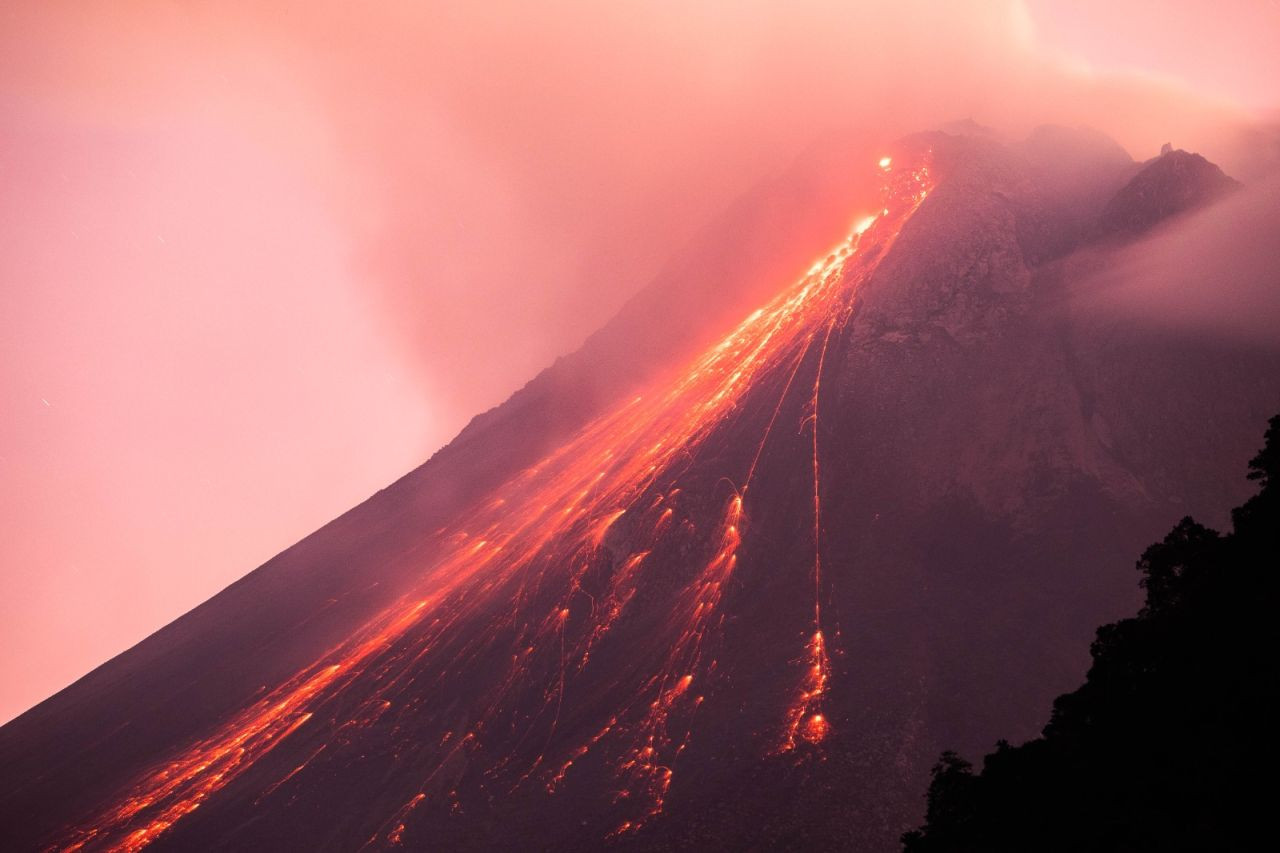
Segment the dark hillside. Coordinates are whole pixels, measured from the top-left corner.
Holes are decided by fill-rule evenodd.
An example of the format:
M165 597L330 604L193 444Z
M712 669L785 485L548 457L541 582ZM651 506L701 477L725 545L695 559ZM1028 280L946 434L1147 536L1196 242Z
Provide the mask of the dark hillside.
M1264 449L1251 461L1249 475L1262 489L1233 513L1234 531L1224 536L1186 517L1159 543L1148 548L1137 565L1147 600L1138 616L1101 627L1092 648L1093 663L1083 687L1058 698L1042 736L1016 748L1001 741L995 753L985 756L980 774L954 752L946 752L934 770L925 827L904 837L906 853L977 851L1106 851L1245 850L1272 832L1267 821L1280 788L1274 771L1280 757L1274 717L1280 697L1280 668L1274 656L1280 640L1280 622L1275 618L1280 590L1280 418L1272 418Z

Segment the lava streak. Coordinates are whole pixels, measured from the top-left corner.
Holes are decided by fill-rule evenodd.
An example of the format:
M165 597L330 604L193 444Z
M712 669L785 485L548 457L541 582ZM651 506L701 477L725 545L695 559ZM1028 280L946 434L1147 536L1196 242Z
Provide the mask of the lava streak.
M881 217L864 224L803 276L667 382L599 417L558 450L508 482L466 515L466 526L438 531L436 559L423 567L420 587L359 630L352 638L132 784L119 800L67 835L56 847L138 851L226 788L300 728L324 726L328 740L305 761L254 792L260 802L295 784L352 736L376 722L390 746L389 760L409 760L422 771L420 785L368 840L372 846L397 846L463 753L490 784L503 779L513 790L535 779L550 794L585 756L598 753L614 768L617 832L633 831L662 811L680 756L693 737L696 712L716 683L715 641L722 629L724 593L739 566L752 477L790 393L807 388L806 428L812 431L813 575L801 586L814 602L799 684L779 687L788 709L779 721L785 750L821 741L829 729L823 706L832 678L822 620L823 578L819 409L827 349L853 311L853 296L931 186L927 163L902 170L884 161L891 185ZM593 656L644 588L653 550L676 543L687 557L672 601L637 672L614 685L617 704L609 722L581 743L559 735L559 727L592 671ZM730 486L717 495L682 479L708 437L736 419L745 395L775 373L787 378L749 469L724 473ZM431 703L441 691L470 709L462 724ZM698 525L684 506L720 506L715 523ZM465 696L448 691L459 672L470 678ZM505 648L505 663L494 667L495 652Z

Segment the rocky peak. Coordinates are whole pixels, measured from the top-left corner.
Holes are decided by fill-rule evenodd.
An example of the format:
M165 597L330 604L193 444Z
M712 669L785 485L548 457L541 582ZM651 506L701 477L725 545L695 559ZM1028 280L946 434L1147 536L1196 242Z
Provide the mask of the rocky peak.
M1132 236L1145 232L1163 220L1210 203L1239 188L1240 184L1201 155L1174 148L1166 143L1160 156L1148 162L1107 204L1098 222L1097 231L1101 239Z
M1039 268L1091 243L1120 241L1140 234L1164 219L1212 202L1241 185L1200 155L1170 148L1157 158L1137 165L1115 141L1091 129L1044 126L1017 142L1002 142L985 135L920 134L902 141L907 150L926 150L937 185L904 228L888 258L862 291L858 326L864 335L916 333L926 329L943 332L958 342L981 339L1007 319L1026 309Z
M904 227L893 249L861 293L861 303L856 326L872 335L938 325L958 336L985 312L990 303L1024 291L1030 280L1019 244L1021 228L1031 220L1028 204L1034 194L1031 169L1005 146L993 140L937 133L909 139L914 144L926 144L937 185Z
M864 290L860 326L872 332L939 327L958 340L979 336L990 323L1019 309L1031 286L1033 268L1077 247L1088 238L1104 204L1134 171L1134 163L1116 143L1094 130L1048 126L1037 129L1024 141L1006 144L986 136L933 133L908 138L909 145L926 147L937 186L907 224L890 256Z

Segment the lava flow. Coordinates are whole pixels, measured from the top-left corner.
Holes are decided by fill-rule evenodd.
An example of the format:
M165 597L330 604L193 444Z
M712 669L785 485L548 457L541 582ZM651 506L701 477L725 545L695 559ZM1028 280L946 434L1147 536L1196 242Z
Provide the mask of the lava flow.
M465 526L439 531L437 557L423 568L419 587L325 656L131 784L120 799L53 847L139 851L246 774L285 739L317 731L305 760L253 790L259 804L279 795L377 725L387 760L412 762L419 779L368 841L373 847L399 845L416 813L434 798L460 809L456 788L474 778L509 791L536 784L551 795L589 754L613 768L617 834L633 831L660 813L704 699L714 689L724 593L735 573L749 518L751 480L789 394L807 393L803 428L812 432L812 576L803 583L814 599L796 682L779 687L788 708L778 721L779 752L818 744L829 732L823 705L832 677L822 619L823 578L819 408L827 349L853 312L854 295L932 186L927 163L895 169L887 159L880 163L889 181L884 210L670 381L598 418L557 451L509 481L467 515ZM748 468L720 477L720 495L683 479L709 435L733 422L747 392L776 375L782 391ZM660 623L644 634L653 647L618 674L597 672L596 659L655 569L654 552L665 548L686 561ZM559 733L579 694L599 697L603 678L615 709L582 741ZM690 507L719 506L715 524L698 523ZM458 758L465 755L474 775L459 779Z

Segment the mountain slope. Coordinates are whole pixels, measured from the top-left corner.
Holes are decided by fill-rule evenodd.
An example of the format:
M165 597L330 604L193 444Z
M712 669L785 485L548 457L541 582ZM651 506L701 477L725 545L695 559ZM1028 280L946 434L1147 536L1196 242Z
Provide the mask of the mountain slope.
M1270 774L1278 752L1269 731L1279 683L1271 652L1278 639L1273 615L1277 596L1275 568L1280 557L1280 415L1272 419L1264 450L1252 460L1250 476L1263 489L1234 513L1234 531L1224 537L1187 517L1138 561L1147 602L1137 616L1100 628L1092 648L1093 663L1084 686L1055 700L1052 718L1041 737L1015 748L1002 741L977 775L954 753L943 754L930 789L927 826L903 839L908 853L936 851L1250 849L1259 837L1258 819L1274 800L1276 785Z
M935 133L908 138L891 151L882 214L712 346L680 364L669 340L628 360L627 335L596 337L582 356L475 423L433 461L157 637L0 731L6 836L18 847L38 839L105 849L341 849L390 847L592 849L602 845L888 849L915 817L926 772L940 746L980 744L1033 727L1040 706L1084 672L1081 637L1130 603L1123 557L1170 518L1236 489L1212 461L1238 455L1280 394L1278 353L1171 337L1073 301L1070 255L1138 170L1096 135L1049 129L1018 145ZM659 287L623 313L613 330L664 318ZM592 391L610 373L627 378Z
M848 198L865 196L863 169L832 161L839 146L829 143L807 152L789 171L753 189L679 254L650 286L579 350L541 373L503 405L480 416L427 463L278 556L199 607L0 729L0 837L24 847L47 835L71 813L92 807L168 753L174 744L195 739L223 717L250 702L262 685L279 683L329 649L405 591L438 548L429 535L481 497L565 441L588 420L683 357L688 358L777 291L777 281L793 275L795 260L823 249L848 228Z

